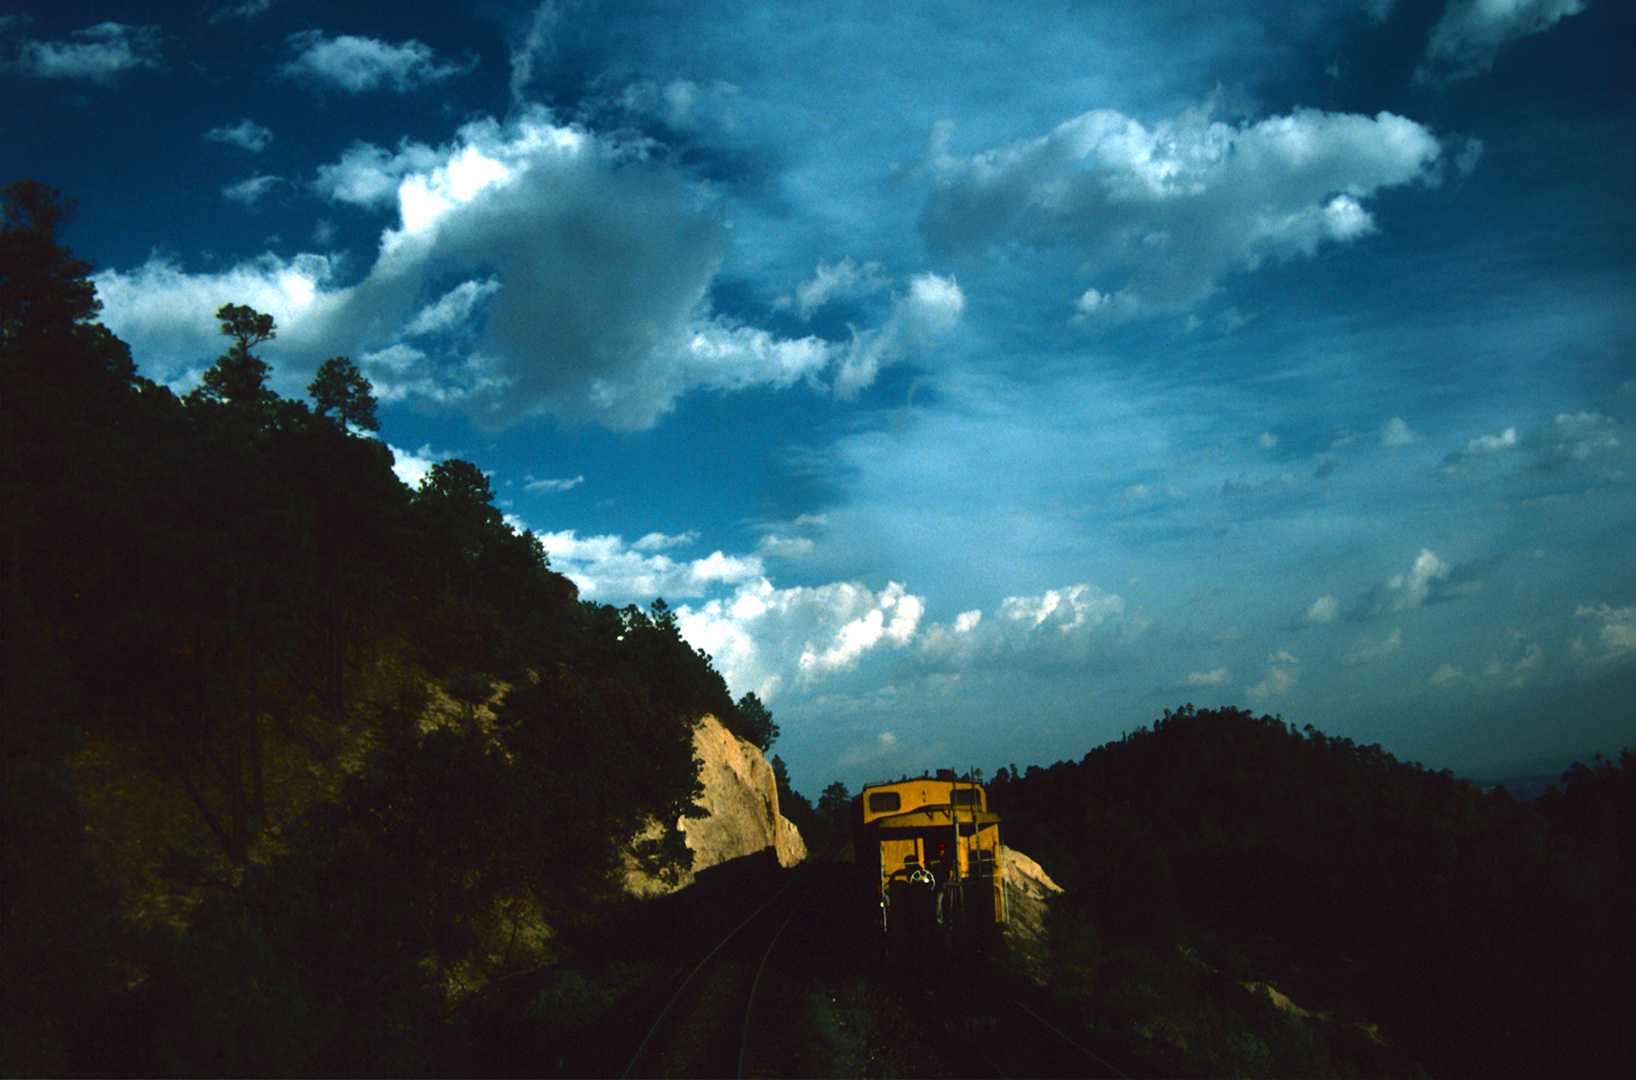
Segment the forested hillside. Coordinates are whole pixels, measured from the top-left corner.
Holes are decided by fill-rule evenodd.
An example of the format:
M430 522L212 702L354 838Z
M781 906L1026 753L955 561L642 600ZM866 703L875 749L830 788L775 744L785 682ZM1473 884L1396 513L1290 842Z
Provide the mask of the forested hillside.
M1008 841L1037 859L1067 891L1058 914L1053 981L1093 1027L1123 1038L1128 1060L1170 1075L1333 1075L1413 1072L1464 1076L1611 1075L1628 1056L1629 1019L1635 1015L1636 783L1630 756L1568 773L1563 788L1530 805L1344 739L1233 709L1197 711L1188 706L1074 762L1000 772L990 784L991 802L1005 818ZM1244 989L1268 981L1310 1015L1276 1007Z
M589 604L549 565L538 538L507 526L479 466L444 460L412 491L393 474L368 383L346 357L324 363L303 401L279 398L256 351L278 334L272 317L229 302L218 310L225 352L185 397L139 376L127 347L100 325L88 267L57 242L70 206L45 186L26 180L6 189L0 247L0 711L4 774L0 898L0 1069L9 1074L401 1074L440 1071L440 1032L451 1002L499 974L551 958L546 929L574 924L612 893L623 853L648 819L671 824L692 811L698 784L691 723L706 712L765 747L776 730L757 701L741 712L707 657L687 646L661 600L648 612ZM691 857L673 827L636 852L650 871L675 869Z

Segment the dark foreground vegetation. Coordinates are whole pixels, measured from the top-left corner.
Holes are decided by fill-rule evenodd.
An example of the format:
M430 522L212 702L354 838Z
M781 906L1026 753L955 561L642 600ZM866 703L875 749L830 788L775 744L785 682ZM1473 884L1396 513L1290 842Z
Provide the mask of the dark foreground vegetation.
M415 491L394 476L389 449L366 434L376 426L369 384L345 357L325 362L308 391L312 403L278 396L255 350L278 333L271 317L231 303L216 311L227 349L185 397L139 376L126 346L100 325L88 268L56 240L68 208L51 189L27 180L6 189L0 245L0 689L0 1070L7 1074L402 1074L462 1071L445 1022L450 1005L499 975L553 960L549 933L581 922L615 899L625 856L649 820L670 824L633 847L645 870L672 873L691 859L673 822L694 810L693 720L707 712L765 748L777 731L753 695L736 704L709 659L686 645L661 601L649 612L591 604L549 566L539 539L505 524L483 472L467 461L439 462Z
M735 702L708 657L686 646L662 601L648 611L591 604L549 566L538 538L507 526L477 465L446 460L412 490L394 476L367 380L342 356L324 363L302 401L275 394L256 350L278 333L271 317L228 302L217 311L226 351L185 397L139 376L126 346L100 325L87 267L57 242L67 206L48 188L26 181L6 189L0 251L0 1071L10 1075L461 1075L496 1071L495 1024L561 1052L643 986L656 946L636 932L620 886L627 858L660 875L688 864L676 823L699 791L690 727L706 712L765 750L778 730L754 696ZM1273 718L1187 709L1075 763L1001 772L990 784L1013 846L1036 856L1068 891L1054 911L1052 940L1020 966L1128 1072L1168 1075L1609 1074L1627 1042L1632 996L1633 800L1629 758L1569 774L1563 790L1529 805ZM914 1057L875 1058L856 1033L887 1044L902 1027L840 970L812 1003L837 1060L907 1072ZM816 851L844 838L848 793L833 783L813 806L794 792L775 758L785 810ZM1282 1008L1253 985L1271 982L1304 1011Z
M1075 762L1001 772L990 782L991 802L1006 819L1007 842L1037 858L1067 892L1057 902L1052 950L1041 966L1055 991L1136 1070L1152 1075L1258 1075L1611 1076L1626 1071L1636 998L1636 779L1628 749L1617 764L1578 765L1542 799L1526 804L1345 739L1233 709L1199 711L1186 707ZM1280 1006L1256 984L1269 984L1289 1000Z

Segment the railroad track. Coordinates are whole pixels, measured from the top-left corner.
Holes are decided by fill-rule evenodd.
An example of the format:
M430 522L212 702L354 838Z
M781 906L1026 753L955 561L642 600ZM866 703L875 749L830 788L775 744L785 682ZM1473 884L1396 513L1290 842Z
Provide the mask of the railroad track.
M715 892L704 905L675 920L668 941L688 958L581 1037L579 1056L559 1063L555 1075L627 1077L757 1077L829 1075L892 1075L929 1077L1123 1077L1122 1073L1075 1040L1072 1024L1054 1017L1047 1003L1033 1002L978 953L933 949L888 958L881 952L872 912L859 908L856 881L835 862L816 860L773 877L745 878L738 889Z
M811 862L793 873L787 883L747 916L676 981L675 986L625 1068L623 1077L734 1077L780 1075L778 1040L773 1036L758 1037L757 1023L766 1018L764 990L781 976L775 954L822 879L824 865Z
M1018 1022L1002 1053L985 1055L998 1078L1048 1078L1055 1077L1108 1078L1112 1080L1130 1080L1125 1074L1083 1046L1080 1042L1020 1000L1007 998L1007 1003ZM1025 1035L1025 1031L1033 1033L1033 1039Z

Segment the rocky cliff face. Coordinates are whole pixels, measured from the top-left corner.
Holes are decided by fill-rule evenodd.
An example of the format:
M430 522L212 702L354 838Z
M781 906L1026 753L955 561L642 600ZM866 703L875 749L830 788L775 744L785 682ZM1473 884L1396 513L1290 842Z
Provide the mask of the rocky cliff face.
M1007 893L1008 920L1007 935L1019 943L1042 943L1048 938L1044 922L1047 901L1051 896L1063 891L1033 859L1013 849L1005 848L1003 854Z
M682 818L681 829L694 856L693 868L674 887L634 870L627 872L626 889L639 896L656 895L691 883L697 871L741 857L772 849L784 867L800 862L807 855L804 843L797 829L779 814L775 776L769 763L758 749L729 732L713 716L705 716L694 730L694 750L702 762L700 777L705 791L698 804L709 813L705 818Z

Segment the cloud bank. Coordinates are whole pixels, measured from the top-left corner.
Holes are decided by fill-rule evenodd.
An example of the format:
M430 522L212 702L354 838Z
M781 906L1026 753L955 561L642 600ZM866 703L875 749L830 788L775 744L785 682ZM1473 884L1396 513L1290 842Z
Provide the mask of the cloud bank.
M54 79L81 79L103 85L110 84L119 73L141 68L157 69L161 62L161 36L158 26L137 27L109 21L72 33L67 41L43 42L31 39L21 42L17 60L10 66L29 76Z
M379 90L407 93L470 71L475 61L463 65L437 62L433 49L415 39L395 45L376 39L345 35L332 38L315 29L290 35L289 46L296 55L282 70L287 77L351 94Z
M1450 0L1448 7L1432 31L1428 44L1425 62L1416 74L1422 81L1452 81L1473 77L1491 69L1500 50L1512 41L1548 30L1564 18L1584 12L1589 0Z
M1376 228L1362 202L1381 189L1428 179L1441 150L1437 139L1420 124L1386 112L1371 117L1307 110L1238 126L1194 114L1149 127L1112 109L1083 113L1041 137L965 157L941 156L935 161L936 188L921 214L921 229L934 249L951 255L997 248L1076 246L1084 252L1090 285L1076 301L1080 317L1103 318L1186 308L1210 295L1224 273L1254 268L1264 259L1309 256L1324 242L1351 242Z
M653 144L558 124L537 108L510 122L476 120L440 148L406 141L394 150L360 142L316 172L313 193L366 212L395 214L396 224L383 230L374 264L357 284L340 285L330 256L263 257L215 274L191 274L159 257L131 272L106 271L96 277L108 326L131 343L146 362L183 381L217 350L210 313L225 302L245 303L276 316L281 338L267 355L295 367L294 385L322 353L355 355L385 402L417 397L458 407L490 431L536 415L630 431L650 428L689 391L826 385L847 396L872 383L880 368L953 329L965 302L954 279L924 273L911 278L879 325L854 330L851 341L785 337L713 313L709 295L729 238L708 190L663 159ZM262 176L229 188L228 197L249 205L266 194L275 180ZM241 125L215 136L234 143L255 134Z

